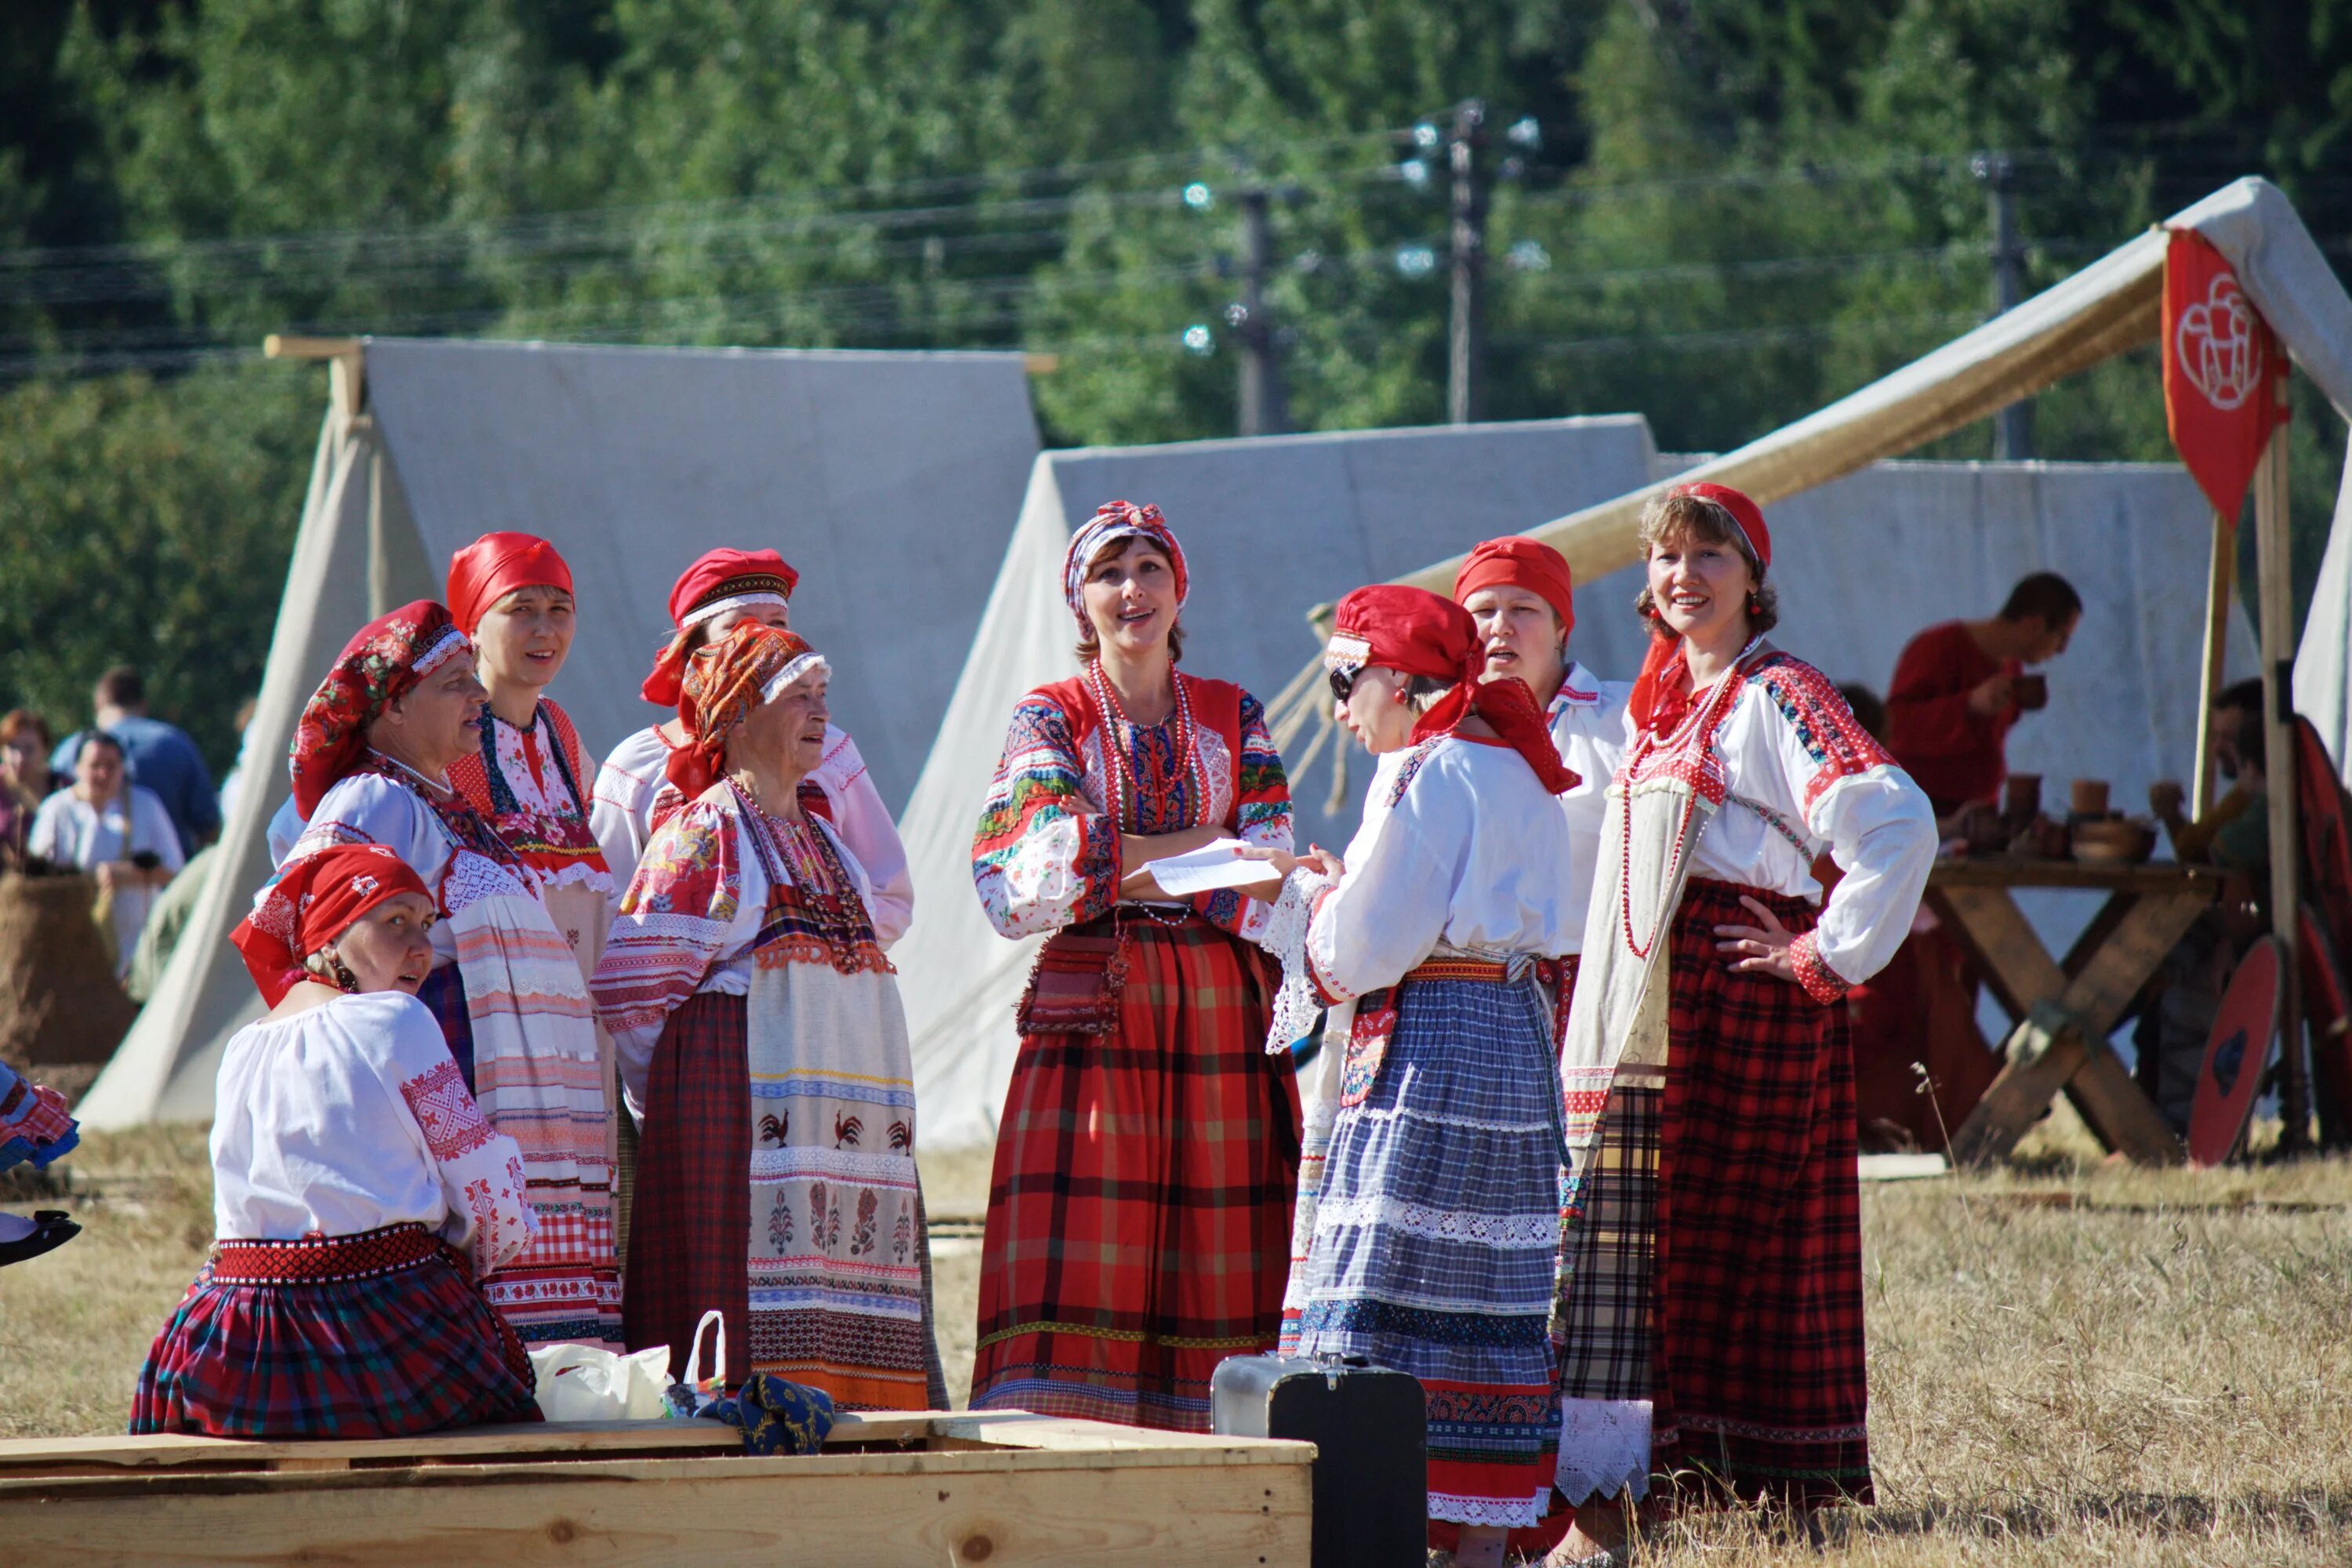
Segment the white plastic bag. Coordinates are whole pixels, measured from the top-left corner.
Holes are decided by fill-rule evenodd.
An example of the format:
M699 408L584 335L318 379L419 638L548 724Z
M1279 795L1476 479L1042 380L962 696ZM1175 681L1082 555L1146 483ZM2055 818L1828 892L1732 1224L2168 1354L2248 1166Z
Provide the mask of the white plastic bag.
M723 1314L716 1309L705 1311L696 1329L683 1381L668 1384L664 1398L665 1413L676 1418L692 1418L728 1394L726 1331ZM710 1376L702 1376L701 1355L706 1331L716 1325L716 1361Z
M551 1422L567 1422L659 1419L663 1416L669 1353L667 1346L654 1347L625 1355L586 1345L561 1344L533 1349L530 1353L535 1375L535 1398L545 1419Z

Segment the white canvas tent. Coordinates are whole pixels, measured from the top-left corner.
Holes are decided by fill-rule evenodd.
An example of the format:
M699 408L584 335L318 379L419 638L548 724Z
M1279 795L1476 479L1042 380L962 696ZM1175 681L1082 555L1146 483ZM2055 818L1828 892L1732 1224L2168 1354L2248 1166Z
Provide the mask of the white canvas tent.
M1010 1019L1035 944L1002 940L982 918L969 874L971 837L1015 702L1028 689L1074 674L1075 624L1061 595L1061 563L1070 531L1103 501L1121 498L1160 504L1186 547L1192 584L1184 617L1186 668L1239 682L1269 702L1309 646L1303 615L1317 601L1549 514L1562 498L1601 498L1647 481L1655 458L1646 422L1636 416L1045 452L1037 458L1020 518L947 717L901 824L915 879L917 919L893 955L903 978L927 1147L983 1144L992 1138L1015 1043ZM1300 836L1343 845L1355 805L1326 817L1320 788L1301 792Z
M1012 704L1027 689L1071 671L1070 625L1057 582L1069 530L1112 495L1160 501L1185 542L1196 581L1187 617L1187 666L1254 682L1279 678L1311 644L1300 617L1312 600L1379 577L1381 556L1449 531L1468 541L1529 528L1553 495L1539 481L1582 447L1579 480L1622 471L1638 457L1651 478L1685 470L1692 458L1649 456L1645 421L1627 419L1045 453L956 700L904 822L918 889L917 925L895 954L905 979L927 1143L948 1148L992 1140L1016 1045L1011 1014L1036 943L1004 942L985 924L969 879L970 838ZM2092 758L2126 797L2186 767L2196 745L2198 647L2177 628L2195 624L2202 601L2204 501L2186 473L2168 464L1878 464L1776 508L1785 639L1833 676L1883 690L1904 640L1930 622L1994 610L2015 578L2040 568L2066 572L2086 595L2084 625L2053 681L2052 706L2012 738L2016 766L2069 777ZM1630 678L1645 635L1630 609L1638 574L1625 568L1579 586L1572 652L1605 677ZM1360 763L1343 809L1327 814L1328 762L1293 778L1303 837L1338 847L1351 834L1365 774ZM2058 942L2082 916L2060 895L2028 901ZM2252 632L2241 614L2232 626L2231 660L2241 673L2253 668ZM1269 516L1283 519L1278 556L1257 543ZM1442 526L1421 498L1435 486L1447 497ZM1349 535L1369 529L1380 542L1360 558Z
M225 829L224 851L155 994L79 1111L94 1127L209 1118L220 1046L257 1008L251 985L226 939L269 869L264 828L289 788L282 760L300 708L349 635L373 614L419 597L440 598L449 554L488 530L530 531L556 542L574 571L582 631L554 690L595 754L660 715L637 699L637 687L667 631L668 585L694 556L716 545L777 548L803 574L793 622L818 647L838 650L831 700L894 809L911 787L980 619L987 573L1001 557L1038 443L1019 354L714 351L362 339L342 346L251 738L253 775ZM877 592L911 610L877 637L871 608Z

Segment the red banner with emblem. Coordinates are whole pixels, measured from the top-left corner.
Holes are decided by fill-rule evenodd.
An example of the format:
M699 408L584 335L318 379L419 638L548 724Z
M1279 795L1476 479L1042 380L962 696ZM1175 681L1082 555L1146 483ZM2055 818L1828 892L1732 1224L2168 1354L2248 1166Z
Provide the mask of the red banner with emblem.
M2251 479L2274 428L2284 420L2287 360L2276 337L2244 294L2223 253L2193 229L2172 230L2167 250L2162 310L2163 382L2168 434L2186 466L2220 516L2234 527Z

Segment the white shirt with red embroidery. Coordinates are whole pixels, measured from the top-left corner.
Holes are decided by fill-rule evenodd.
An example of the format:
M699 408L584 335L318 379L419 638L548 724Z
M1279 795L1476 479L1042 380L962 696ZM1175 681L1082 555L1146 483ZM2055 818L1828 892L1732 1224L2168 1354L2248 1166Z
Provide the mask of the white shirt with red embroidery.
M1571 661L1548 711L1548 724L1565 764L1579 776L1579 783L1558 798L1569 819L1569 898L1575 911L1566 952L1580 952L1582 945L1583 911L1591 900L1606 806L1606 787L1622 758L1626 742L1625 711L1633 683L1601 680L1581 665Z
M1862 983L1882 969L1908 933L1938 842L1932 808L1914 782L1859 724L1833 685L1818 669L1782 656L1749 676L1715 734L1714 749L1724 766L1727 797L1707 820L1692 852L1690 875L1819 900L1822 891L1811 868L1826 852L1845 873L1822 910L1812 940L1804 945L1832 973L1817 977L1822 993Z
M230 1039L219 1068L212 1135L216 1237L225 1240L290 1240L315 1234L341 1237L411 1221L424 1225L470 1258L478 1277L518 1257L537 1233L517 1142L492 1131L466 1086L429 1009L404 992L345 995L284 1019L251 1024Z
M1571 950L1570 932L1585 914L1569 897L1568 822L1527 761L1505 745L1454 736L1441 736L1378 759L1360 828L1344 853L1345 875L1314 900L1304 948L1309 972L1326 1001L1350 999L1396 981L1437 952L1507 962L1522 956L1554 957Z
M833 724L826 725L822 763L807 778L824 793L836 835L858 862L869 888L865 900L877 942L887 952L912 922L913 893L908 859L896 826L853 740ZM671 748L656 725L629 735L606 757L594 784L590 822L614 879L614 902L616 910L658 823L685 803L665 771Z

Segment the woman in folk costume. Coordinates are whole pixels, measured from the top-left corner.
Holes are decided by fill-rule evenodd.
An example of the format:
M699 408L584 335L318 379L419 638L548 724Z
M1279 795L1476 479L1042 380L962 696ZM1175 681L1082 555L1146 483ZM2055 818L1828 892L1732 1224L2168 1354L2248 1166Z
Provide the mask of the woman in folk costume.
M392 848L343 843L305 856L263 889L233 938L271 1012L231 1037L220 1066L211 1140L217 1239L202 1271L156 1340L138 1381L130 1430L259 1438L394 1436L470 1424L539 1420L528 1353L475 1282L520 1254L538 1232L518 1143L488 1125L416 990L432 966L435 902L415 873Z
M1453 598L1471 614L1484 648L1484 680L1516 677L1528 684L1543 710L1563 763L1580 781L1559 797L1570 823L1569 898L1572 912L1567 953L1579 953L1599 849L1607 785L1623 754L1625 709L1633 683L1602 680L1568 654L1575 616L1571 570L1558 551L1529 538L1506 537L1481 542L1470 552L1454 582Z
M1759 508L1737 489L1696 482L1675 487L1644 510L1639 530L1649 577L1637 603L1654 637L1630 704L1629 749L1609 793L1607 823L1564 1057L1572 1164L1559 1317L1565 1405L1559 1486L1580 1513L1561 1556L1614 1548L1623 1526L1615 1499L1663 1475L1703 1499L1763 1499L1796 1507L1871 1496L1853 1077L1843 995L1879 969L1907 931L1937 846L1927 799L1860 725L1824 675L1764 642L1776 616L1769 536ZM1824 850L1845 873L1824 905L1810 868Z
M686 663L697 648L721 640L736 625L751 622L785 629L798 575L773 550L748 552L722 548L705 552L678 578L670 594L669 609L676 632L640 689L644 700L666 710L677 708ZM802 785L805 805L828 822L862 867L869 885L868 912L884 950L893 947L912 919L912 887L908 859L893 819L850 736L828 723L822 759ZM667 773L669 758L692 743L683 717L638 731L614 748L596 777L592 821L596 837L622 889L627 882L660 821L685 802Z
M1462 1525L1458 1562L1498 1563L1508 1528L1536 1523L1549 1502L1559 1425L1555 1363L1547 1331L1554 1282L1562 1154L1553 963L1569 947L1569 824L1557 797L1573 785L1531 691L1514 675L1481 682L1484 649L1467 611L1423 589L1380 585L1353 591L1339 602L1326 660L1344 724L1379 758L1360 827L1341 861L1268 855L1287 876L1275 924L1303 937L1285 942L1285 1012L1353 1003L1339 1100L1297 1301L1297 1353L1359 1357L1419 1377L1429 1403L1429 1517ZM1276 1021L1271 1049L1296 1033Z
M625 1084L644 1111L629 1267L627 1339L632 1348L667 1343L680 1370L702 1312L715 1308L748 1336L751 1369L824 1389L849 1409L944 1408L945 1386L937 1373L914 1151L916 1119L909 1047L896 979L867 914L866 875L838 834L805 804L801 786L825 753L827 663L797 635L749 622L689 658L681 694L690 743L669 753L668 776L687 801L655 831L625 895L595 978L599 1009L616 1043Z
M1207 1430L1211 1373L1223 1357L1273 1348L1277 1333L1297 1147L1296 1089L1287 1060L1263 1053L1271 997L1261 954L1246 941L1264 930L1267 906L1225 889L1181 901L1161 891L1148 863L1225 838L1288 850L1292 823L1286 782L1257 700L1239 688L1176 670L1188 577L1183 552L1156 507L1108 504L1074 533L1065 560L1065 596L1078 624L1082 676L1031 691L1018 705L973 842L974 883L990 921L1008 939L1049 931L1018 1016L1022 1037L998 1136L983 1252L972 1404L1187 1430Z
M419 600L371 623L353 637L301 716L292 750L294 806L306 825L279 873L285 877L305 858L339 843L384 844L422 879L442 916L434 928L435 966L417 994L440 1021L459 1070L493 1127L520 1143L541 1234L530 1250L485 1279L486 1293L526 1342L619 1345L620 1290L612 1232L609 1116L593 1012L571 947L540 896L540 879L450 783L450 769L481 745L479 716L485 699L467 639L439 604Z

